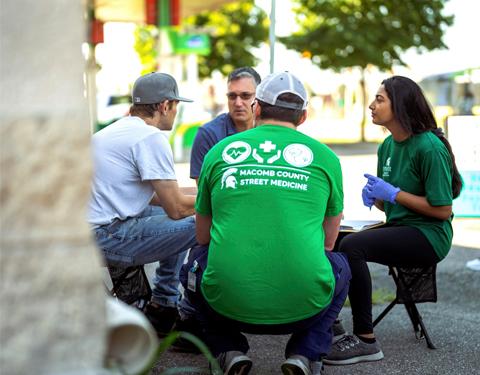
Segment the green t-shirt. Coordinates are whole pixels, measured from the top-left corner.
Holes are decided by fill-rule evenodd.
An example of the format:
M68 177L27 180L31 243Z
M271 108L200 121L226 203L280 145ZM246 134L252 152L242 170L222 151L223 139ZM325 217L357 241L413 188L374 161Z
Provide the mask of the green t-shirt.
M452 205L452 180L453 170L451 158L448 151L438 137L432 133L428 132L410 137L402 142L396 142L390 134L380 146L378 152L377 176L406 192L419 196L424 196L430 205L434 206L447 205ZM395 204L385 201L384 205L387 223L396 226L414 226L423 232L441 260L446 257L451 247L453 234L451 220L445 220L437 219L423 215L400 204Z
M319 312L329 304L333 295L335 283L330 262L325 256L323 222L324 216L335 216L343 212L343 194L341 166L335 154L323 144L295 130L286 127L273 125L262 125L257 128L226 138L213 147L206 156L199 179L199 188L195 208L199 214L212 217L211 238L207 266L203 276L201 287L206 299L213 309L225 316L238 321L254 324L283 324L305 319Z

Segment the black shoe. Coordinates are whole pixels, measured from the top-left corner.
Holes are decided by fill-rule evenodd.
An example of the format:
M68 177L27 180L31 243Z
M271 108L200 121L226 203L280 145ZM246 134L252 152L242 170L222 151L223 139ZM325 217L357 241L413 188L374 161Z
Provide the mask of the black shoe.
M177 308L162 306L155 307L150 304L146 306L144 313L154 328L159 338L167 336L171 331L176 319L179 316Z
M282 364L281 368L283 375L323 375L325 374L323 365L321 361L315 361L311 359L301 355L292 355Z
M187 332L195 336L205 343L206 341L201 324L196 317L192 317L185 320L183 320L179 317L176 321L171 331L182 332ZM178 349L197 353L201 353L201 351L195 344L188 340L184 338L179 337L173 342L172 346Z
M222 353L215 357L215 359L221 368L224 375L247 375L252 367L252 361L243 353L239 351L231 351ZM214 375L220 375L217 371L213 369L210 362L210 373Z

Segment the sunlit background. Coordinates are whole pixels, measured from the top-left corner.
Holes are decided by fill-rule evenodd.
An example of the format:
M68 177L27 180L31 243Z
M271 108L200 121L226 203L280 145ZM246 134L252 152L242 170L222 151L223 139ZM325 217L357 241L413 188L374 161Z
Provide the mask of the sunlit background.
M277 41L275 45L274 71L288 70L299 76L314 94L310 97L309 120L302 130L315 138L330 142L358 141L362 140L358 124L362 119L362 103L354 97L358 95L358 81L362 73L357 69L344 69L340 74L329 70L320 70L308 57L304 57L298 52L286 49L284 45ZM455 16L453 27L447 27L443 39L449 49L429 51L419 54L413 48L401 56L408 66L394 66L391 72L381 72L373 66L368 69L365 77L367 94L373 95L382 79L392 74L408 76L418 82L427 82L422 85L433 106L450 108L439 108L440 119L458 111L458 102L444 103L439 96L440 85L427 83L429 79L435 80L435 76L455 73L468 69L480 68L480 59L478 55L480 44L480 31L477 18L480 10L480 0L452 0L446 3L443 14ZM108 107L107 103L111 95L128 95L135 80L141 73L143 68L137 53L134 49L135 38L134 33L136 25L131 23L107 22L104 26L104 42L97 45L95 49L96 59L100 68L96 77L98 122L103 125L116 118L119 108L113 109ZM214 71L211 78L186 82L178 79L184 96L188 94L196 102L179 116L177 123L204 122L221 112L226 111L225 92L225 78L220 72ZM276 2L275 16L276 20L275 33L277 37L287 36L298 29L290 1L282 0ZM270 49L266 40L260 48L252 48L253 54L261 60L254 68L264 77L270 73ZM380 141L384 134L379 128L366 123L364 141ZM478 69L465 77L461 76L454 78L461 84L463 78L476 86L480 81ZM271 0L256 0L256 4L269 15L271 11ZM215 92L216 108L212 109L207 97L213 85ZM480 105L478 91L473 105ZM120 110L128 109L128 103L124 103ZM321 128L317 125L319 120L323 120Z

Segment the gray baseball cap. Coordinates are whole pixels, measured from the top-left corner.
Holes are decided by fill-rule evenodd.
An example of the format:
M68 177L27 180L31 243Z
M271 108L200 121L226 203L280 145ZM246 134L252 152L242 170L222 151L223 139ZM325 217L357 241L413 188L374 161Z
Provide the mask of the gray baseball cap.
M306 109L308 101L307 93L304 84L295 76L287 71L283 72L273 73L264 78L262 82L258 86L256 90L256 98L271 105L295 109ZM291 103L280 100L278 100L278 96L285 93L289 93L297 95L304 101L303 104Z
M193 100L185 98L179 96L177 82L171 75L163 73L152 72L138 78L134 84L132 94L132 100L134 104L152 104L161 103L168 99L170 101L175 100L187 102L193 102Z

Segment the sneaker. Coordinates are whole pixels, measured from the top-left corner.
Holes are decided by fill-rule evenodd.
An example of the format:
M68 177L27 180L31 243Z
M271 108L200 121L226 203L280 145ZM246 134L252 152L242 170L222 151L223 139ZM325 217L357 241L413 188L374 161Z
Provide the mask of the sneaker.
M281 368L283 375L324 375L324 369L321 361L318 362L304 356L300 355L292 355L282 364Z
M215 359L223 371L224 375L247 375L252 367L252 361L243 353L239 351L231 351L222 353L215 357ZM220 374L213 369L210 364L210 370L211 374L218 375Z
M145 315L150 322L154 328L159 338L167 336L171 331L176 319L179 316L177 308L162 306L155 307L150 304L145 307Z
M480 271L480 258L478 258L467 262L466 265L467 268L471 270Z
M352 364L365 361L374 361L381 360L384 356L377 339L374 344L367 344L362 341L355 335L351 334L347 334L333 346L329 354L322 359L325 364L341 365L346 364Z
M201 324L195 316L184 320L179 317L176 321L171 331L182 332L187 332L192 334L198 338L205 343L206 341ZM195 344L188 340L180 337L178 337L172 344L173 348L199 353L201 353L201 351Z
M332 326L333 332L334 338L333 336L332 344L334 344L339 340L344 337L347 333L347 332L344 328L340 320L336 321L335 321Z

